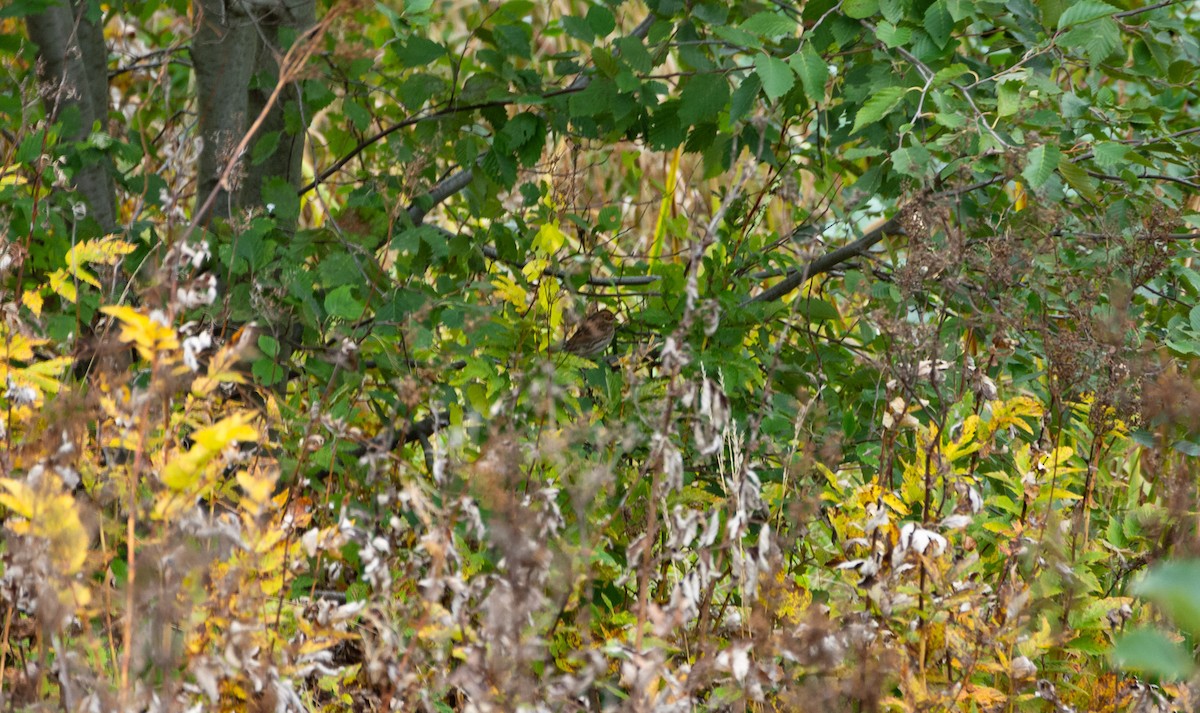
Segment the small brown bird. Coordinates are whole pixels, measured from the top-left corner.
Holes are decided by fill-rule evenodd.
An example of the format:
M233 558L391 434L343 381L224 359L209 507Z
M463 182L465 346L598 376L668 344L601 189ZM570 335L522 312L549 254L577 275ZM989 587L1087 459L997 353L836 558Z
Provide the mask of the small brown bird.
M573 354L582 358L589 359L597 356L605 351L612 341L616 330L616 317L614 313L604 308L588 316L576 329L570 338L560 347L561 351Z

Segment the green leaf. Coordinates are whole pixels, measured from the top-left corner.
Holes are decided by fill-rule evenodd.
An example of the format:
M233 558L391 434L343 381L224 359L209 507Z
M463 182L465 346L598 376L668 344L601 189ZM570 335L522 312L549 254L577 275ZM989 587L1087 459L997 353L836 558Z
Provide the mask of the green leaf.
M899 149L893 152L891 156L894 168L901 173L916 178L925 178L931 171L931 154L924 146L918 145Z
M1109 17L1116 13L1118 9L1106 3L1095 0L1082 0L1069 6L1058 18L1058 29L1062 30L1078 24L1089 22L1104 17Z
M1151 600L1168 613L1179 627L1193 636L1200 635L1200 559L1169 561L1156 567L1134 585L1134 592Z
M508 54L525 59L532 59L531 51L532 29L523 22L519 24L505 24L494 27L492 32L497 48Z
M1096 192L1096 182L1083 168L1069 160L1066 156L1061 156L1058 166L1058 170L1068 184L1087 200L1094 202L1098 199Z
M616 22L611 10L600 4L595 4L587 12L586 20L596 37L604 37L613 32L616 26Z
M824 300L808 297L810 298L802 298L797 300L797 311L809 321L828 321L840 319L840 314L835 306L831 303Z
M756 71L762 83L763 89L770 100L775 101L788 92L795 83L795 74L789 64L772 56L763 53L756 56L754 60Z
M696 75L691 78L680 93L680 104L678 115L680 121L689 126L713 119L725 108L729 101L730 94L728 84L723 75L714 73Z
M924 28L939 49L944 49L948 43L954 27L954 22L945 6L943 0L938 0L927 8L924 17Z
M960 77L971 72L970 68L958 62L938 71L935 75L932 84L933 87L943 86L952 82Z
M1053 144L1044 144L1030 151L1027 157L1027 164L1022 174L1032 188L1037 189L1044 185L1050 178L1061 159L1061 152L1058 146Z
M813 47L811 42L806 42L801 50L790 58L790 64L799 76L806 96L815 104L821 103L825 97L825 85L829 77L828 66Z
M1020 108L1021 84L1017 82L999 82L997 88L997 114L1001 117L1006 117L1015 114Z
M1086 52L1090 60L1094 62L1102 62L1122 48L1120 29L1115 20L1106 17L1098 22L1074 28L1059 37L1058 42L1061 46Z
M894 109L900 102L907 90L902 87L891 86L882 88L877 91L865 102L856 115L852 132L856 132L865 126L880 120Z
M278 356L280 351L280 346L278 340L267 334L262 334L258 336L257 345L261 352L267 357L274 358Z
M587 43L591 43L595 41L595 34L591 26L584 18L573 16L562 16L560 20L561 25L568 35Z
M889 48L893 48L907 44L912 39L912 30L908 27L898 27L885 20L878 23L876 37Z
M330 316L346 320L356 320L362 318L364 314L364 304L353 296L353 287L349 285L343 285L333 290L326 295L324 303L325 309Z
M271 386L284 380L288 373L288 368L271 358L262 358L254 361L251 367L251 372L256 382L264 386Z
M407 67L420 67L430 64L445 54L445 48L439 44L419 35L410 35L405 45L393 45L395 53L402 66Z
M653 66L653 61L641 39L636 37L624 37L614 43L615 48L620 54L620 58L635 72L642 73L649 72Z
M785 36L794 36L797 28L796 22L789 17L777 12L764 11L757 13L738 25L738 29L774 41Z
M1124 669L1138 671L1167 680L1181 680L1189 677L1194 669L1194 664L1190 657L1180 644L1171 641L1161 632L1150 629L1141 628L1123 635L1116 641L1112 654L1114 664Z
M263 134L255 141L251 156L251 161L252 165L258 165L262 163L272 156L279 144L281 132L277 131L271 131Z
M842 4L842 9L846 16L853 19L864 19L872 16L878 12L879 7L878 0L845 0Z
M300 209L300 201L295 188L288 180L278 177L270 177L264 181L264 185L262 189L262 199L269 212L284 221L291 221L297 219Z
M757 74L748 74L738 87L733 93L730 102L730 122L735 123L743 118L753 105L754 101L762 87L762 83Z

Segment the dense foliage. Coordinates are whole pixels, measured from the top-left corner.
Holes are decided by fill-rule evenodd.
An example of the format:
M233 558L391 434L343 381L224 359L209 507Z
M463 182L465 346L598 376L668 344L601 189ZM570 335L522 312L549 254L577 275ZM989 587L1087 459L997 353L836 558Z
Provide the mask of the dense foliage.
M654 0L456 1L14 0L0 10L0 271L4 345L0 698L12 709L535 710L1172 710L1198 706L1194 637L1200 634L1196 456L1200 454L1200 273L1191 267L1200 230L1199 15L1192 2L1025 0ZM601 308L617 314L616 336L603 352L560 345Z

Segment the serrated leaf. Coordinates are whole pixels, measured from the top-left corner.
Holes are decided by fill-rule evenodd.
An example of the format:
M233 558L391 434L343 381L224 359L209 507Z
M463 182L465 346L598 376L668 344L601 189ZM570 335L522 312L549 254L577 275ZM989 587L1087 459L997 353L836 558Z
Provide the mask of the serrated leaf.
M1121 48L1121 36L1120 29L1115 20L1104 18L1097 22L1073 28L1060 36L1057 42L1064 47L1084 51L1093 62L1102 62Z
M1071 5L1058 17L1058 29L1062 30L1078 24L1089 22L1104 17L1109 17L1116 13L1118 9L1106 3L1095 0L1082 0Z
M924 28L939 49L944 49L948 43L954 27L954 22L945 6L943 0L938 0L927 8L924 17Z
M960 63L955 63L937 72L934 77L932 84L935 87L942 86L952 82L962 76L971 72L970 68Z
M1026 168L1022 171L1022 175L1033 189L1037 189L1044 185L1053 174L1061 158L1061 152L1057 145L1045 144L1030 151L1028 155Z
M261 135L256 141L251 154L251 164L258 165L265 161L275 153L280 141L281 132L277 131L271 131Z
M575 16L562 16L560 20L561 25L568 35L587 43L592 43L595 39L595 35L590 25L584 18Z
M333 290L326 295L324 302L325 309L330 316L347 320L357 320L363 318L365 305L353 295L353 287L349 285L343 285Z
M738 29L774 41L785 36L792 36L796 33L797 25L791 18L780 13L765 11L757 13L738 25Z
M421 67L430 64L445 54L445 48L441 45L417 34L413 34L408 37L407 41L403 46L393 45L396 55L402 66L407 67Z
M894 48L908 43L912 37L912 30L908 27L898 27L885 20L880 22L877 27L876 36L886 46L890 48Z
M1129 151L1128 146L1115 142L1099 142L1093 148L1095 162L1105 168L1112 168L1126 163L1126 156Z
M758 54L754 60L756 71L762 83L763 90L771 101L779 99L791 89L795 81L795 73L789 64L781 60L766 54Z
M893 110L899 103L907 91L905 88L892 86L879 89L865 102L856 115L852 132L856 132L863 127L881 119Z
M259 433L250 423L253 419L253 415L244 412L234 414L211 426L201 429L192 435L193 446L185 453L177 454L168 462L161 475L162 483L173 490L180 491L191 489L200 484L206 468L223 450L236 441L252 441L257 439Z
M878 0L845 0L842 4L842 9L846 16L853 19L865 19L872 16L878 12L879 7Z
M733 93L730 100L730 122L734 123L742 119L749 111L762 87L761 80L755 72L747 75L738 88Z
M813 47L811 42L806 42L801 50L790 58L789 62L799 76L806 96L815 104L822 102L825 96L825 86L830 76L826 63Z
M588 9L586 20L590 28L597 37L604 37L613 32L616 26L616 21L611 11L605 5L597 4Z
M891 156L894 168L901 173L916 178L923 178L930 172L931 154L924 146L918 145L910 147L902 148L893 152Z
M715 74L700 74L692 77L680 93L680 106L677 114L680 121L689 126L714 119L728 103L730 94L728 84L723 75Z
M1059 172L1070 186L1086 199L1094 202L1097 198L1095 181L1083 168L1072 162L1065 155L1059 161L1058 168Z

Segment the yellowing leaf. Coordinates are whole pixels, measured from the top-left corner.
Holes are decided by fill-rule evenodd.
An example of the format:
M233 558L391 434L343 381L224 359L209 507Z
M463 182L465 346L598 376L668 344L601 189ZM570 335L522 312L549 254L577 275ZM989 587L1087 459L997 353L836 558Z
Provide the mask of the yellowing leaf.
M31 386L40 392L53 394L58 393L62 385L58 377L74 363L73 357L59 357L33 363L27 368L16 370L11 374L11 378L18 384Z
M275 488L276 478L274 473L267 471L254 474L248 471L242 471L237 474L237 481L245 495L245 499L254 504L256 512L271 499Z
M65 270L59 269L51 273L48 277L51 290L62 298L74 303L77 301L77 290L71 276Z
M566 242L566 236L556 224L546 223L541 226L538 231L533 240L533 246L535 250L539 255L550 256L557 252Z
M1010 181L1005 187L1005 192L1012 204L1014 211L1018 212L1022 210L1027 206L1028 198L1027 193L1022 182L1018 181Z
M44 300L40 292L36 291L28 290L22 293L22 303L36 316L40 317L43 308Z
M22 480L0 479L0 486L7 492L0 492L0 503L12 510L20 519L9 519L6 525L13 533L45 539L49 543L51 559L60 574L70 576L80 571L87 557L89 538L80 518L74 497L69 493L62 491L61 481L54 478L44 478L40 490L35 490Z
M113 265L117 263L122 256L132 253L136 249L137 245L117 239L115 233L101 238L91 239L78 244L69 250L66 256L67 269L73 271L79 269L84 263Z
M198 484L207 466L227 447L236 441L249 441L257 439L258 431L248 423L253 417L251 413L241 412L228 417L213 425L196 432L193 436L194 445L189 451L172 459L164 469L161 478L162 482L173 490L180 491L192 489Z
M102 312L118 319L123 325L119 337L123 342L132 343L144 359L151 360L158 351L178 349L179 343L173 328L135 310L126 306L109 306L101 308Z
M960 437L944 447L944 455L949 461L953 462L962 457L977 452L984 443L974 440L980 421L977 415L972 414L964 421Z
M500 297L511 304L524 308L528 303L528 296L526 290L518 284L508 275L499 274L492 277L492 282L495 287Z

